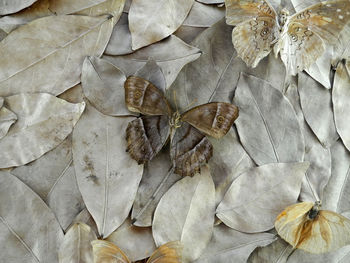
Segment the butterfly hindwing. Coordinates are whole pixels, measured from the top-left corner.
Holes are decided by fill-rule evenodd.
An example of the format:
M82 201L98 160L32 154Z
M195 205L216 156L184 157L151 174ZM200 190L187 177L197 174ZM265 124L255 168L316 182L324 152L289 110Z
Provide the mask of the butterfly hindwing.
M213 102L201 105L200 105L193 108L184 113L181 117L182 122L187 122L202 132L215 138L220 138L226 134L232 126L234 121L238 116L238 108L232 104L228 103L220 102Z
M142 78L135 76L129 76L124 84L125 94L125 102L128 109L133 112L141 113L145 115L166 115L170 116L172 112L171 108L162 92L150 82Z
M159 115L157 116L142 116L133 120L134 121L129 122L126 132L127 150L132 158L140 164L146 163L152 159L162 148L167 141L170 132L169 119L166 115Z
M108 241L102 240L95 240L91 242L93 249L94 263L132 263L120 248L114 244Z
M182 261L182 250L183 246L182 245L179 241L172 241L174 242L169 242L157 248L157 249L150 257L147 261L147 263L181 263Z
M205 135L189 124L185 122L183 122L181 127L177 128L175 133L171 140L170 153L171 159L176 173L182 176L193 176L195 173L200 172L200 168L202 164L208 161L211 157L213 153L213 149L212 145Z

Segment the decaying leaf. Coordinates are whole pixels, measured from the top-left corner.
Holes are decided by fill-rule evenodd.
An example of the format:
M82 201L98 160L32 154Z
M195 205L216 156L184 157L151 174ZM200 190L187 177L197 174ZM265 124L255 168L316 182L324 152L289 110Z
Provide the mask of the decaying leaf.
M260 165L275 162L292 162L303 161L305 149L304 140L294 109L286 97L269 83L250 75L242 74L240 78L233 102L240 108L240 116L235 122L241 142L243 146L254 161Z
M161 40L170 35L180 26L187 16L193 4L194 0L161 0L154 2L139 0L133 0L129 12L129 26L132 38L132 48L135 50Z
M38 0L4 0L0 2L0 16L17 12L31 5Z
M339 63L337 69L334 81L332 97L334 114L334 118L337 131L341 138L344 144L350 152L350 124L348 110L350 106L350 72L346 69L350 69L350 62L347 62L348 68L345 67L343 63Z
M38 159L24 166L17 167L10 172L13 174L28 186L45 201L54 213L62 228L62 229L66 229L77 215L85 206L78 188L72 158L72 144L71 135L61 143L61 144Z
M0 168L3 168L22 165L32 161L38 158L61 143L71 132L74 126L80 117L85 107L85 103L72 104L48 94L43 93L31 94L24 94L14 95L6 98L5 103L7 107L17 115L18 119L16 123L11 128L5 137L0 140Z
M166 84L166 80L161 68L158 65L151 57L144 66L135 72L134 76L138 76L139 77L147 80L157 87L160 90L164 93L166 92L167 85Z
M216 212L216 216L224 222L227 226L240 231L248 233L256 233L266 231L273 228L276 216L287 206L295 203L299 195L302 180L309 165L308 163L273 163L250 169L241 174L231 185L224 198L217 208Z
M221 225L214 227L213 235L210 242L204 252L199 259L194 262L199 263L226 262L244 263L247 262L248 257L255 248L259 247L263 247L269 244L275 240L276 236L272 234L268 233L247 234L229 228L222 224Z
M159 246L173 240L180 240L184 247L183 252L183 261L184 263L193 261L199 257L209 242L212 234L214 221L215 203L215 188L210 174L209 169L203 168L201 174L197 174L193 177L185 177L173 185L161 199L156 209L152 226L153 236L157 246Z
M93 256L91 242L97 238L96 235L91 228L87 225L83 223L76 223L72 225L65 235L59 251L59 263L89 263L93 262Z
M104 55L103 57L119 68L128 76L133 75L136 71L144 66L151 57L161 68L166 80L167 88L171 85L184 65L197 59L200 55L200 50L187 44L177 37L173 35L164 40L147 47L141 49L131 54L122 56L110 56Z
M58 262L58 250L63 238L63 233L54 215L42 200L29 188L14 176L9 173L4 171L0 171L0 233L0 243L1 261L10 263L23 262L32 262L41 263Z
M84 94L94 107L104 114L114 116L132 115L127 109L125 105L124 84L126 78L123 72L107 61L96 57L86 57L83 64L81 80Z
M131 224L131 219L126 219L124 223L106 239L106 240L111 242L115 244L125 252L128 256L131 261L135 261L143 259L151 256L152 252L156 250L156 247L153 239L151 227L137 227Z
M0 139L4 137L7 133L11 126L17 121L17 117L16 114L9 110L5 107L1 107L0 105Z
M133 118L122 118L110 117L100 113L88 104L86 111L78 123L73 132L73 156L75 169L79 188L86 206L97 224L100 236L107 237L116 229L121 225L128 215L135 197L138 186L142 176L143 166L139 165L125 152L126 146L126 141L124 136L127 125Z
M31 22L10 33L4 40L0 42L0 74L0 96L7 96L18 93L25 92L46 92L55 95L57 95L80 82L81 66L86 55L100 56L104 50L107 44L112 31L114 18L110 16L91 17L78 15L64 16L51 16L38 19Z

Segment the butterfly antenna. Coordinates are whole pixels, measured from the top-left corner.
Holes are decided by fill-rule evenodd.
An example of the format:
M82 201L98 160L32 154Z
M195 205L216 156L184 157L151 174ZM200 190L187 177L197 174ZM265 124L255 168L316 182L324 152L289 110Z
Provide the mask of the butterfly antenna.
M185 109L186 112L191 106L192 108L192 105L196 103L198 100L199 99L194 98L196 99L193 99L191 103L189 103Z
M178 108L176 96L176 90L174 90L173 93L174 101L176 109L176 112L178 112Z

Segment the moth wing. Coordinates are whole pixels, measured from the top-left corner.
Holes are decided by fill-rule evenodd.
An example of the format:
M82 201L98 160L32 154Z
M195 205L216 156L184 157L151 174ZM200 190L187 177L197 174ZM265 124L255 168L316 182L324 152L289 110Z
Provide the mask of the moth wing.
M177 128L171 140L170 153L171 159L173 163L174 172L182 176L193 176L195 173L200 172L200 166L211 158L213 153L213 149L212 145L205 135L189 124L185 122L183 122L181 127Z
M147 261L147 263L181 263L182 261L182 251L183 247L180 241L172 241L174 242L169 242L159 247L150 257Z
M159 115L155 116L143 116L135 119L129 123L126 130L127 150L132 158L140 164L146 163L152 159L162 148L166 143L168 139L170 131L169 118L165 115Z
M290 23L288 27L288 31L282 35L278 42L275 46L275 54L281 53L281 58L286 68L286 70L289 74L294 75L303 70L308 68L324 53L325 49L325 44L323 40L318 35L314 33L305 26L301 24L295 23Z
M303 202L289 206L278 215L275 221L275 228L278 234L286 241L294 247L296 247L300 238L304 222L307 220L307 213L313 208L313 203L309 202Z
M103 240L95 240L91 242L93 249L93 251L94 263L131 263L131 262L121 249L117 246L111 242L110 242Z
M145 115L166 115L171 116L172 110L163 93L150 82L142 78L135 76L131 76L126 79L124 86L125 92L125 102L128 109L133 112L141 113Z
M182 115L181 116L181 121L189 123L200 131L211 136L215 138L220 138L226 134L229 130L238 116L239 112L238 107L230 103L216 102L206 104L200 105L189 110Z
M298 243L297 247L306 251L310 253L314 253L316 254L330 252L350 244L350 220L343 216L334 212L325 210L321 210L318 215L314 220L309 221L310 227L306 224L305 229L305 234L301 238Z
M275 19L277 15L275 11L271 5L267 1L263 0L225 0L226 12L226 23L230 25L236 25L244 21L252 19L258 17L269 17Z

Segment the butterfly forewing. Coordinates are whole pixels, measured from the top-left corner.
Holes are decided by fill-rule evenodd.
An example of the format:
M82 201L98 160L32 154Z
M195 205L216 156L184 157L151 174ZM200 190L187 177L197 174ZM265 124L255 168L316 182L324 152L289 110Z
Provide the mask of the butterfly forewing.
M171 116L172 111L170 106L161 91L148 81L142 78L135 76L129 76L124 84L125 94L125 102L127 107L130 111L135 112L141 113L145 115L166 115Z
M181 263L182 261L182 248L183 248L182 244L178 241L173 241L175 242L169 242L159 247L150 257L147 262L148 263Z
M171 141L170 152L171 159L176 173L182 176L193 176L195 173L200 172L200 168L202 164L208 161L212 156L213 152L213 148L207 137L195 128L185 122L183 122L181 127L177 129Z
M162 148L167 141L170 132L169 119L166 115L160 115L158 116L144 116L137 118L129 123L126 131L127 149L131 157L135 160L140 164L146 163L152 159Z
M232 126L235 120L238 116L238 108L234 105L229 103L217 102L212 102L195 107L186 112L180 117L183 122L188 122L199 130L215 138L220 138L226 134Z
M114 244L110 242L102 240L95 240L91 242L93 249L94 263L131 263L131 262L121 249Z

